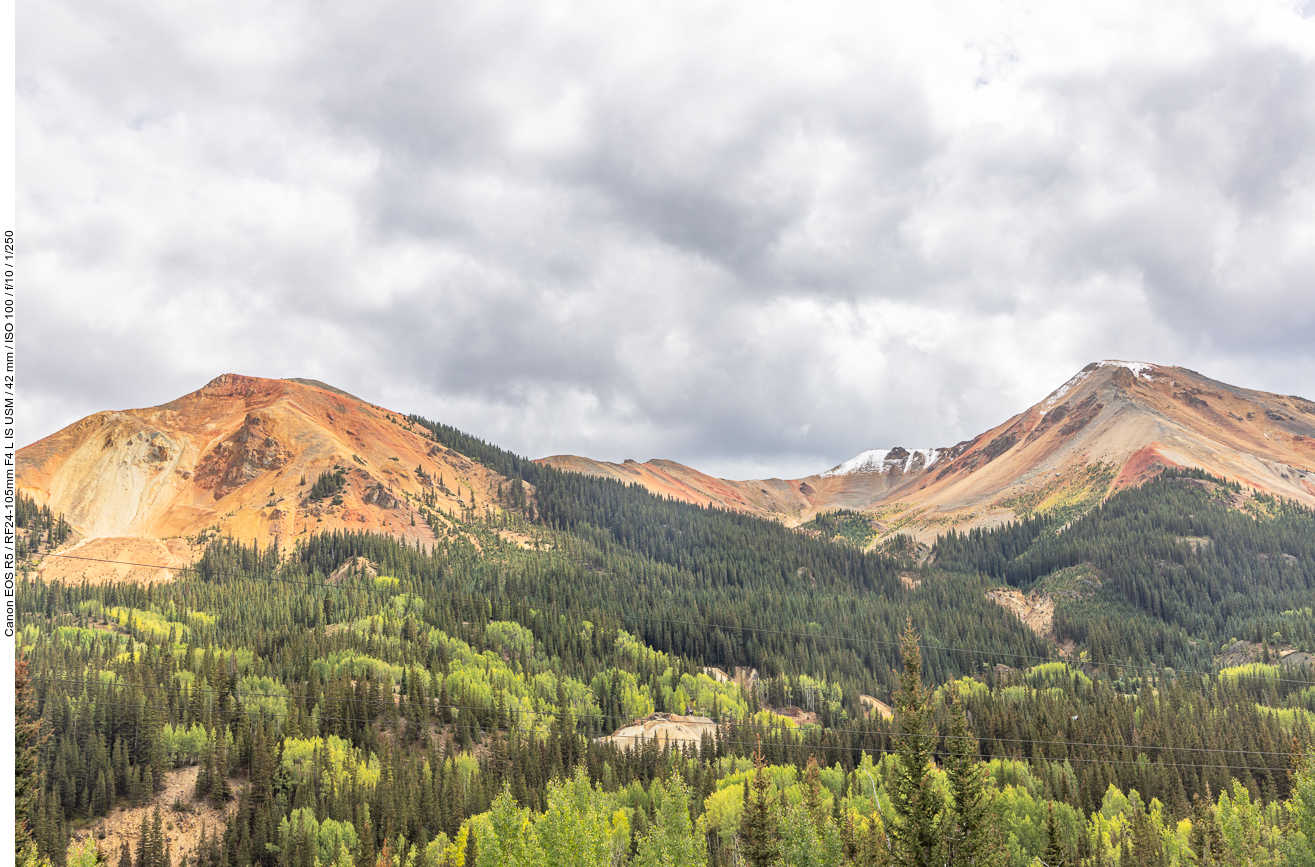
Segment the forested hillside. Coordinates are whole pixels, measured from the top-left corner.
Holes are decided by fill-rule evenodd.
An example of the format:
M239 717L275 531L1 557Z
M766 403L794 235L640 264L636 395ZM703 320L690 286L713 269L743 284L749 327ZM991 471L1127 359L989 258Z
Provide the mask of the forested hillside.
M1056 634L1085 646L1096 664L1130 660L1162 666L1208 668L1222 646L1240 640L1315 653L1315 513L1304 507L1247 491L1199 472L1169 472L1142 487L1121 492L1070 526L1042 516L996 530L944 535L934 548L933 561L943 569L980 572L1024 590L1033 588L1079 567L1086 570L1100 586L1091 596L1061 603L1056 610Z
M307 867L533 864L1034 864L1306 864L1315 835L1315 778L1298 764L1315 742L1315 671L1299 662L1314 648L1315 516L1206 478L1176 475L1121 493L1069 525L1038 518L994 531L944 537L924 562L912 547L881 555L746 516L661 499L633 486L556 471L417 417L439 442L504 476L500 509L421 510L439 541L432 549L371 533L321 533L282 551L221 538L210 543L194 570L155 586L20 583L21 717L31 724L19 754L33 765L19 805L37 855L58 865L92 863L97 847L112 864ZM985 596L998 584L1057 593L1055 632L1078 643L1070 659ZM709 719L697 744L604 738L625 723L659 714ZM1240 638L1256 643L1258 659L1220 667L1221 647ZM27 509L24 519L50 536L59 519ZM214 815L199 841L172 829ZM162 797L183 774L192 782L184 797ZM895 706L888 719L861 695Z

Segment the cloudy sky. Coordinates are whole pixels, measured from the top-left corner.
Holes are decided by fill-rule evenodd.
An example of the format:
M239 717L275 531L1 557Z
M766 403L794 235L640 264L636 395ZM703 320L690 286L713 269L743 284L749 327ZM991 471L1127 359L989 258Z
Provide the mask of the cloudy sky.
M318 378L390 407L447 421L530 456L569 452L607 459L670 457L725 476L800 475L825 469L867 447L946 445L975 434L1039 399L1091 359L1120 358L1184 365L1232 383L1315 398L1315 0L1065 3L976 1L915 3L633 2L192 2L19 0L17 122L22 442L31 442L95 410L160 404L224 372Z

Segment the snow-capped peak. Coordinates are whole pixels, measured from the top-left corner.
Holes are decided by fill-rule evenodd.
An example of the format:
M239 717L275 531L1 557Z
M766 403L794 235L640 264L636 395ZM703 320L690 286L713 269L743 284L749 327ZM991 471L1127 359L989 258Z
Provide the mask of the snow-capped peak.
M893 449L874 449L866 451L821 474L822 478L861 473L882 473L898 469L902 472L909 472L921 460L921 469L929 468L937 459L939 451L933 448L907 450L897 447Z
M1120 367L1128 370L1135 376L1148 381L1152 381L1160 374L1158 366L1150 363L1133 361L1111 360L1102 360L1080 371L1048 396L1040 405L1040 412L1043 416L1058 403L1067 394L1087 378L1094 369L1106 367Z
M1129 370L1133 375L1146 380L1152 380L1158 372L1158 367L1154 364L1142 362L1114 360L1105 360L1098 362L1098 367L1121 367Z

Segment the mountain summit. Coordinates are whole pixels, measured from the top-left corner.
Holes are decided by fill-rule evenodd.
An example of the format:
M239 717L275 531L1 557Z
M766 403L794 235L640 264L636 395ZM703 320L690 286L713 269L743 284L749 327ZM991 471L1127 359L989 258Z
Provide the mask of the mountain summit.
M488 508L506 479L437 442L403 416L313 380L277 380L225 374L192 393L159 407L96 413L18 452L19 491L68 518L80 556L183 565L206 539L222 534L284 544L321 530L372 530L430 543L434 533L416 511L422 501L443 514ZM972 439L951 446L870 449L823 472L802 479L722 480L671 461L607 463L560 454L541 461L558 468L640 484L653 492L698 504L738 510L799 526L822 512L844 509L866 512L879 536L901 531L929 540L947 529L990 526L1033 513L1081 514L1116 489L1141 482L1162 467L1197 467L1264 492L1315 505L1315 402L1239 388L1182 368L1135 362L1103 361L1088 365L1036 405ZM96 577L89 562L63 560L64 578Z
M879 532L907 531L927 540L948 529L989 526L1036 512L1083 512L1114 490L1143 481L1162 467L1196 467L1267 493L1315 505L1315 404L1305 398L1254 391L1215 381L1185 368L1107 359L1089 364L1036 405L972 439L947 447L870 449L826 471L805 478L738 481L717 479L671 461L608 463L572 456L553 456L542 460L551 466L640 483L654 492L705 505L736 509L800 525L820 513L843 507L871 513Z
M19 451L17 463L19 491L64 516L77 534L74 555L183 566L206 538L227 534L267 544L278 538L284 546L311 532L335 530L374 530L414 541L433 542L433 533L424 520L413 520L416 503L423 501L444 512L483 508L503 478L432 440L403 416L312 380L280 380L225 374L192 393L159 407L97 413ZM63 560L65 577L95 577L92 561Z

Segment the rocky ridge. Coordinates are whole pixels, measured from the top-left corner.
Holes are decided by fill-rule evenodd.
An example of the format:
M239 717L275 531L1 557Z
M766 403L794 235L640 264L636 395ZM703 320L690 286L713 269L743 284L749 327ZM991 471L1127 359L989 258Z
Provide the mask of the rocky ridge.
M900 531L927 542L946 530L996 525L1035 512L1079 515L1113 491L1146 480L1165 467L1197 467L1259 491L1315 505L1315 403L1300 397L1267 393L1224 384L1184 368L1113 360L1090 363L1036 405L971 439L947 447L872 449L819 474L803 478L735 481L716 478L671 461L608 463L564 454L541 459L552 466L641 484L654 492L703 505L746 511L797 526L818 514L842 508L870 513L879 540Z
M18 490L66 517L76 533L65 550L89 559L46 559L52 577L95 580L127 576L123 567L96 566L96 559L124 559L125 550L154 563L190 562L195 548L220 535L288 546L309 532L337 530L372 530L426 543L434 540L424 512L443 514L487 508L504 479L434 441L402 415L311 380L271 380L225 373L193 393L158 407L96 413L19 451L17 461ZM313 485L325 471L341 475L341 490L330 497L312 497ZM157 572L145 570L142 580L158 580Z

